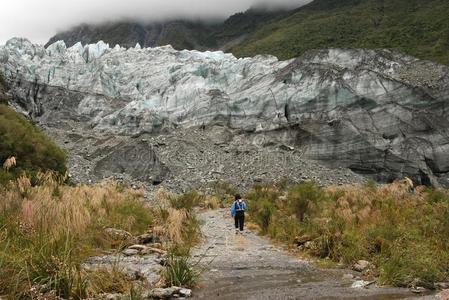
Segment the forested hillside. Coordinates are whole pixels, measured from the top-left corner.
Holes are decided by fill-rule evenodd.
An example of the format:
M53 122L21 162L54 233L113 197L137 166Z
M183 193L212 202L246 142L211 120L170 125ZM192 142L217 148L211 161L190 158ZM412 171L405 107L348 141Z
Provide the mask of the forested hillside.
M321 48L392 48L423 59L428 59L445 64L449 63L449 2L444 0L389 0L316 0L288 17L275 21L260 28L245 41L234 47L230 50L238 56L251 56L264 53L276 55L281 59L286 59L298 56L310 49Z

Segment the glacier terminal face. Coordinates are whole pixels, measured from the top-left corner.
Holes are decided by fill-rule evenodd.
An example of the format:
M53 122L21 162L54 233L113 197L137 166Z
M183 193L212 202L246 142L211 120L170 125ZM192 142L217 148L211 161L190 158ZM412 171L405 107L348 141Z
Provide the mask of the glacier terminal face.
M287 144L300 150L303 158L319 161L331 167L345 167L381 181L410 176L420 184L447 184L449 169L449 68L387 50L335 49L311 51L296 59L283 62L272 56L259 56L239 59L222 52L176 51L172 47L142 48L138 45L134 48L111 47L103 42L84 46L79 43L69 48L62 42L56 42L46 49L23 39L12 39L0 48L0 70L9 85L13 105L47 128L70 128L74 124L81 124L92 134L136 137L145 134L153 135L197 128L223 127L246 135L248 142L261 148L275 144ZM166 174L167 169L158 166L159 173Z

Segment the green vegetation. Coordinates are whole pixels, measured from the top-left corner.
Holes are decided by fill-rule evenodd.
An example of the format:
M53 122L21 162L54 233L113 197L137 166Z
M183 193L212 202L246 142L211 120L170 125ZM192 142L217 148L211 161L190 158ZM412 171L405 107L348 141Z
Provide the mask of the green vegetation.
M64 186L55 175L39 173L37 177L37 185L33 185L28 177L20 177L14 182L0 189L0 196L2 203L0 210L0 266L2 270L0 274L0 294L6 294L13 298L32 298L37 296L33 293L46 293L52 291L62 298L83 298L89 295L94 287L90 285L96 282L90 276L99 276L80 269L80 265L88 256L96 253L102 249L109 249L118 243L104 234L104 228L113 227L138 233L152 225L155 219L154 213L141 201L142 195L127 189L120 192L115 184L92 186Z
M125 47L133 47L138 43L142 46L149 47L166 45L170 44L176 49L195 49L199 50L214 49L220 49L252 32L262 24L274 19L279 18L288 14L286 11L269 11L262 9L249 9L247 11L233 15L224 22L197 21L181 20L171 20L163 22L145 24L129 22L117 22L98 25L81 25L73 28L65 32L60 33L50 39L46 46L59 40L64 40L70 47L78 42L87 43L95 43L101 40L112 45L119 44Z
M361 259L369 260L375 267L374 274L379 275L380 283L398 286L408 286L417 280L428 287L433 287L433 282L449 280L449 192L445 190L424 189L420 187L411 192L406 184L396 183L377 187L373 184L323 189L312 183L303 183L289 188L273 185L255 186L248 196L251 220L259 226L261 233L268 235L272 238L285 243L294 249L301 249L311 255L345 264L349 266Z
M40 171L52 170L63 176L66 171L66 154L40 130L19 114L4 104L0 104L0 164L3 165L8 158L15 157L16 164L9 168L5 168L0 169L0 185L4 185L10 180L14 179L24 172L29 174L34 177ZM0 90L0 99L2 94Z
M427 59L446 64L449 62L449 2L444 0L430 0L426 1L416 0L315 0L295 13L280 20L276 20L258 29L246 40L230 50L237 56L251 56L259 54L271 54L283 59L288 59L299 56L308 50L322 48L392 48L423 59Z
M4 92L5 81L2 75L0 73L0 105L3 104L5 104L6 105L8 101L7 100L6 96L4 96L5 90Z
M197 269L190 261L188 257L184 256L180 256L170 255L167 260L165 268L162 275L165 281L168 286L181 286L191 288L195 285L200 275L200 273Z
M151 207L143 200L143 192L134 190L115 183L87 186L88 185L70 186L63 183L61 178L53 173L37 173L34 185L28 177L22 176L0 189L0 198L2 202L0 209L0 284L0 295L6 295L12 299L31 299L53 295L66 299L78 299L92 297L101 293L116 293L129 294L132 299L138 299L138 292L129 277L119 268L119 264L95 270L84 269L80 266L89 256L100 255L105 251L119 251L134 241L130 237L151 231L162 243L160 247L169 249L170 259L165 272L168 284L174 282L191 287L195 282L197 271L187 260L190 249L199 238L199 223L194 214L183 208L176 209L170 206ZM106 228L123 233L112 235Z
M176 209L184 209L190 212L194 209L192 208L199 206L202 200L203 196L201 195L196 191L190 191L186 193L178 196L173 196L169 198L170 203L171 207L175 208Z

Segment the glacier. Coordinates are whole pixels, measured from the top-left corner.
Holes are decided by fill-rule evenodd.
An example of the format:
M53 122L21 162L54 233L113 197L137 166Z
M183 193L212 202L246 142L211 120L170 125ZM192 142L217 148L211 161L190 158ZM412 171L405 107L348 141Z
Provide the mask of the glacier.
M169 46L153 48L123 48L118 45L112 48L103 42L84 46L79 43L69 48L61 40L45 48L31 43L25 39L15 38L0 47L0 72L5 78L12 95L12 105L47 128L60 127L71 122L88 124L88 130L106 135L137 136L144 134L161 134L183 129L220 126L248 134L248 142L261 146L283 143L301 149L305 158L319 161L330 167L344 167L381 181L388 181L408 175L421 184L448 185L449 163L449 67L421 60L390 50L342 49L312 50L295 59L280 62L276 57L264 55L248 58L236 58L232 54L220 52L178 51Z

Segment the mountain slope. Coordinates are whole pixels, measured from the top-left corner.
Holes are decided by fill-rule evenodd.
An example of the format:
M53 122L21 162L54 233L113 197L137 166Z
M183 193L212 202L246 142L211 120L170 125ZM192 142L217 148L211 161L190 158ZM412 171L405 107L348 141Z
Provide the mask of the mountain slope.
M43 133L26 119L11 108L7 106L7 97L4 93L3 79L0 75L0 167L9 157L14 156L17 160L17 165L13 167L8 171L4 169L0 169L0 185L4 184L10 180L18 176L23 172L27 172L32 176L39 170L52 170L61 174L65 173L66 154Z
M302 159L319 161L331 167L343 167L381 181L390 181L407 175L420 184L449 183L448 67L421 60L389 50L333 49L309 51L295 60L281 61L269 56L241 59L219 52L177 51L170 47L124 49L119 47L109 48L104 43L66 48L62 41L44 49L25 40L13 39L0 49L0 56L4 57L0 70L10 81L15 103L31 113L34 119L53 132L57 131L65 145L72 145L79 153L73 157L82 177L96 179L126 173L138 179L158 184L167 181L194 186L203 178L227 178L234 183L243 181L236 169L249 170L252 159L259 166L253 174L241 176L250 180L261 172L260 179L275 174L294 179L304 170L300 163ZM196 129L206 132L217 126L227 129L227 133L217 134L224 140L208 144L209 150L201 149L191 141L201 141L193 136L176 142L177 146L162 142L151 142L153 135L174 134ZM250 149L248 153L259 153L237 166L233 165L242 149ZM282 153L286 150L292 158L280 163L279 159L265 158L263 153ZM238 145L238 154L231 149L223 151L221 146ZM109 141L108 136L124 138L117 143ZM100 135L98 143L92 141L92 135ZM205 161L199 165L195 163L196 157ZM214 158L203 160L208 155Z
M197 23L186 21L171 21L146 25L130 22L112 23L95 26L85 24L74 28L66 32L61 33L51 38L47 45L51 44L59 40L64 40L69 47L78 42L85 44L96 42L102 40L112 45L118 44L125 47L134 47L138 42L141 46L150 47L167 44L172 44L174 47L191 49L194 48L201 48L209 45L207 37L211 34L211 29L201 23Z
M442 63L449 64L449 2L445 0L430 0L426 1L416 0L317 0L303 7L290 16L273 22L260 28L246 40L230 50L237 56L251 56L264 53L275 55L281 59L286 59L298 56L310 49L325 48L394 48L408 54Z
M290 11L269 12L259 9L253 9L233 15L223 23L210 24L202 22L184 21L169 21L144 25L131 22L113 23L96 26L82 25L52 37L47 45L63 39L69 47L79 41L86 44L102 40L112 45L119 44L125 47L134 47L136 43L146 47L152 47L170 44L176 49L195 49L199 50L220 49L228 51L239 57L252 56L259 54L272 54L281 59L287 59L299 56L307 50L325 48L393 48L414 56L445 64L449 62L449 2L445 0L390 0L316 0L306 6Z
M85 44L95 43L101 40L112 45L118 44L124 47L133 47L138 43L144 47L148 47L161 46L170 44L176 49L194 49L201 50L222 48L229 43L233 44L244 38L247 34L252 32L261 24L286 15L288 12L281 10L272 12L261 9L250 9L243 13L238 13L232 16L223 22L210 23L197 21L177 20L145 24L136 22L126 22L110 23L99 25L90 25L84 24L58 34L50 39L46 46L62 39L69 47L78 42Z

